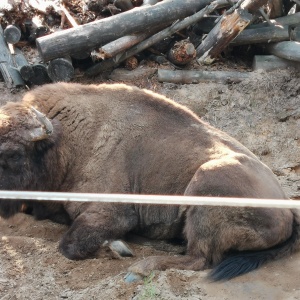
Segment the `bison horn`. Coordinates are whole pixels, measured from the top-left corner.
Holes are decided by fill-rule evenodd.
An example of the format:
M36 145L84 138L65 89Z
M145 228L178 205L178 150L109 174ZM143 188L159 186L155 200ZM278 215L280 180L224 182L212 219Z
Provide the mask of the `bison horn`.
M35 115L37 119L42 125L42 127L34 130L30 133L31 139L32 141L36 141L45 139L52 135L53 131L53 126L50 120L42 113L33 107L31 107L31 109Z

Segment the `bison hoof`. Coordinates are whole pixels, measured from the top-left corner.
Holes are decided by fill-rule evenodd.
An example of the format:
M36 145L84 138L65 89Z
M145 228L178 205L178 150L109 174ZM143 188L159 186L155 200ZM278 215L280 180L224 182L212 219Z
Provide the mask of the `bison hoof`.
M141 275L136 273L130 272L129 272L125 275L124 279L126 283L131 283L139 281L144 279L145 278Z
M105 242L104 245L107 245L109 248L117 258L127 257L131 257L134 256L134 253L129 247L126 243L120 240L116 240L116 241L109 242Z

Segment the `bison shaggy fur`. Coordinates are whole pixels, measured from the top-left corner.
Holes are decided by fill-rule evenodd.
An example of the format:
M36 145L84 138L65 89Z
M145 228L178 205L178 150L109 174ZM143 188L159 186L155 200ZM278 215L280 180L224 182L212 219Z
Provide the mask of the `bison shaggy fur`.
M100 193L117 193L212 196L287 199L272 171L246 148L233 138L204 122L189 109L153 92L121 84L82 85L71 83L57 83L43 86L28 92L20 103L9 103L0 108L0 190L25 190ZM186 255L149 257L131 266L131 272L147 275L153 270L162 270L170 268L197 270L213 267L212 279L227 279L251 271L267 261L288 255L299 248L299 211L287 209L196 206L180 206L102 203L20 201L0 200L0 216L7 218L21 211L29 212L39 219L47 219L71 225L62 238L59 247L62 254L71 259L83 259L94 256L105 242L124 238L129 233L135 233L154 239L165 239L182 238L186 240ZM47 129L32 107L44 114L48 119L52 129Z

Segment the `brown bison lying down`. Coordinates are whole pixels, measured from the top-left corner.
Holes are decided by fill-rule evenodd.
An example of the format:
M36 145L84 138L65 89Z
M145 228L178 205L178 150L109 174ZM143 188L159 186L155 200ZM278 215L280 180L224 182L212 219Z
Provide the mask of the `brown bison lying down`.
M85 86L77 84L58 83L44 86L28 92L20 103L8 103L0 109L0 190L26 190L80 192L192 195L264 198L286 198L277 180L269 168L260 162L258 158L233 138L202 121L188 109L152 92L120 84L109 85L105 84ZM2 200L0 204L0 216L7 218L20 211L24 207L38 219L48 218L61 223L71 223L71 227L62 237L59 247L62 254L71 259L83 259L95 255L104 242L123 238L130 232L156 239L184 238L187 243L186 254L181 256L165 256L149 257L133 265L129 270L146 276L152 270L163 270L169 268L196 270L214 267L211 277L215 279L227 279L251 271L267 261L288 255L299 247L299 212L287 209L243 208L193 206L157 206L128 204L27 202Z

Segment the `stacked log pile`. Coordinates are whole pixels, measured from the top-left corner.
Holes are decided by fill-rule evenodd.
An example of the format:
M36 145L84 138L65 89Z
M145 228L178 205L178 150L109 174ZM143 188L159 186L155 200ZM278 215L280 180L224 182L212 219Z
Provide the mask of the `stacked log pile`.
M259 54L254 57L253 70L261 68L265 70L300 65L300 0L191 0L187 1L177 0L52 0L8 0L0 4L0 69L2 76L8 87L39 85L53 81L71 81L75 75L74 69L80 64L85 76L95 76L102 73L108 73L120 66L124 66L129 70L133 70L139 66L141 60L152 60L158 64L158 81L189 83L212 80L226 82L234 82L247 78L249 74L245 72L215 71L200 70L202 65L214 64L231 49L244 45L256 45ZM20 49L25 46L36 47L38 54L36 60L28 62Z

